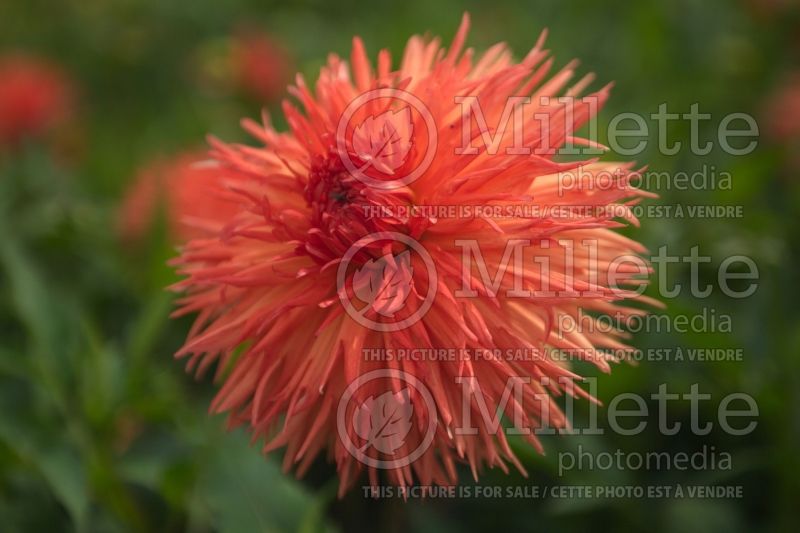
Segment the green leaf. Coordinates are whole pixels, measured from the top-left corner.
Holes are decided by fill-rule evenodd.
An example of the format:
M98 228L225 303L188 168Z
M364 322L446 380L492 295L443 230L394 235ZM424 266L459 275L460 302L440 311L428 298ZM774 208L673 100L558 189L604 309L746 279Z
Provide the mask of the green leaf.
M0 420L0 439L23 460L31 464L45 480L58 500L62 503L69 513L77 530L82 531L86 529L89 507L89 499L86 476L80 456L63 442L50 446L44 446L34 439L27 428L3 416Z
M191 506L192 521L210 526L223 532L260 531L298 531L302 526L313 527L320 521L314 517L306 524L309 509L319 513L312 495L295 480L282 473L272 458L266 458L249 444L245 435L239 431L223 436L208 450L209 454L201 469Z

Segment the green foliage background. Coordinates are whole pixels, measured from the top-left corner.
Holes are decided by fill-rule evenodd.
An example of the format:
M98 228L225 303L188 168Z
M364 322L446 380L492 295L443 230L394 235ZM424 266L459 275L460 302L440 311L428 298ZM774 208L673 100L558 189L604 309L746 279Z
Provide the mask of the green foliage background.
M117 239L114 217L125 187L143 162L201 144L208 131L227 140L246 140L238 125L240 117L257 115L262 104L206 87L194 76L193 61L213 51L243 22L279 37L296 57L298 69L312 80L330 50L348 55L351 35L361 34L372 54L387 46L397 58L409 34L428 31L450 39L464 9L474 14L470 44L479 49L505 39L519 55L528 50L543 27L551 29L548 44L560 64L580 57L583 71L617 82L603 117L622 111L653 113L661 102L682 113L694 102L716 117L738 110L760 117L767 98L800 60L797 7L758 10L756 0L596 1L363 1L175 0L6 0L0 4L0 50L25 49L57 60L75 76L81 87L77 138L66 160L36 141L0 156L0 531L219 531L418 530L422 531L507 530L789 531L799 522L800 334L798 291L800 180L787 164L797 147L763 140L755 154L734 158L717 149L702 158L683 150L671 158L657 153L654 142L640 160L658 171L698 171L705 164L733 174L732 190L660 191L662 204L743 204L743 219L650 219L633 233L653 251L665 243L673 253L686 254L696 244L716 262L701 269L701 282L715 285L719 257L734 253L750 255L760 267L759 289L753 297L735 301L716 293L702 301L685 292L669 303L668 314L693 314L706 305L733 316L732 334L637 333L633 343L640 347L743 348L743 362L656 362L620 367L601 379L601 400L629 390L649 397L661 382L684 394L694 382L716 399L739 390L754 395L761 411L757 430L746 437L731 437L715 429L708 437L664 437L651 430L632 438L613 435L545 438L545 457L518 448L532 479L488 471L480 482L501 485L718 483L744 485L744 500L516 499L377 501L363 499L358 489L339 502L333 468L321 462L302 482L279 472L279 457L262 458L243 433L225 433L223 418L207 416L213 385L194 381L172 357L189 326L188 320L168 320L172 297L162 289L175 279L166 262L174 252L161 226L141 249L128 249ZM732 454L735 468L726 472L576 471L557 476L558 450L695 451L704 444ZM669 129L671 139L688 141L688 124L679 121ZM672 268L670 282L689 283L687 265ZM702 124L701 138L714 138L718 120ZM710 402L701 415L715 421L716 402ZM688 408L677 417L688 424Z

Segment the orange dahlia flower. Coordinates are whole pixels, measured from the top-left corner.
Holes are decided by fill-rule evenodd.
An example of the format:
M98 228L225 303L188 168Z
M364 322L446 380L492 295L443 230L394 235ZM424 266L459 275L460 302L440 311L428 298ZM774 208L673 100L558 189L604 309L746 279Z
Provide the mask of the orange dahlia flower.
M287 100L282 106L291 131L284 133L246 119L243 125L260 143L253 147L212 140L212 156L224 173L219 182L241 198L241 209L215 237L188 241L174 262L184 279L173 288L184 293L175 315L198 314L186 343L178 353L198 375L213 367L222 385L211 410L229 413L230 426L247 426L266 452L284 448L283 464L301 475L322 452L337 463L342 493L365 471L374 485L383 469L389 483L455 484L457 463L467 463L476 477L483 466L524 469L511 449L503 427L486 420L501 408L518 428L564 427L568 422L553 398L562 394L586 396L562 353L609 371L609 363L627 349L621 332L558 329L568 319L591 324L593 313L641 314L618 301L639 296L650 267L631 268L644 247L613 230L635 220L628 207L645 195L630 184L636 174L631 165L587 160L556 162L557 150L566 145L599 147L572 134L607 100L609 87L581 97L592 78L588 75L572 85L574 63L547 78L553 63L540 42L518 63L503 43L480 55L463 48L469 24L466 15L450 47L443 50L439 40L412 36L398 66L383 49L372 66L361 40L356 37L349 63L332 54L312 90L300 75L289 91L301 107ZM524 104L512 127L495 126L517 113L505 106L515 98ZM512 376L525 382L518 396L504 394ZM535 431L518 431L526 441L539 448ZM608 267L621 259L629 263L612 273ZM515 257L509 243L521 249ZM513 352L527 357L502 357Z
M73 89L71 83L61 69L47 61L20 54L15 53L0 56L0 144L15 144L25 137L41 135L67 117L70 111Z
M160 209L164 210L170 237L177 243L200 237L216 235L226 221L237 213L240 203L237 197L230 194L221 186L219 169L208 165L206 153L189 151L164 159L153 162L140 169L126 192L119 213L118 226L121 237L128 242L139 241L152 229Z

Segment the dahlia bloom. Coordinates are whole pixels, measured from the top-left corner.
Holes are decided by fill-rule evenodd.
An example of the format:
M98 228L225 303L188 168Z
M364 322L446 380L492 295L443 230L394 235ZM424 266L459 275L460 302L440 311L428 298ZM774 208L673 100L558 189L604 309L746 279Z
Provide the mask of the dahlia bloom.
M636 173L630 164L584 160L557 163L555 150L566 144L597 146L572 134L607 100L609 87L580 97L593 78L586 76L570 86L574 62L547 78L553 62L543 48L544 35L519 63L502 43L479 55L463 49L469 23L466 15L451 45L445 51L439 40L412 36L398 66L383 49L374 68L360 39L354 39L350 62L332 54L312 90L300 75L289 91L301 107L287 100L282 106L291 130L278 133L264 116L263 125L247 119L242 124L260 143L253 147L210 140L226 188L240 197L241 207L216 237L191 240L174 262L184 279L173 288L183 293L175 315L197 314L196 321L177 357L187 358L187 368L201 375L213 366L221 386L211 411L229 413L229 426L247 426L266 452L284 448L283 465L301 474L324 452L338 467L341 494L365 471L375 485L383 468L389 482L402 486L456 483L456 463L467 463L476 478L484 466L523 470L503 431L481 419L479 401L472 395L464 408L460 378L470 378L482 389L488 413L496 413L509 376L529 377L522 400L509 402L505 414L526 427L564 427L568 422L553 398L564 393L586 397L568 363L553 355L560 349L607 372L615 359L607 350L627 350L622 331L556 331L556 324L586 312L631 315L643 312L618 302L641 298L633 288L644 283L640 272L623 270L619 277L630 288L613 290L607 266L617 257L637 257L645 248L613 230L636 220L628 207L646 195L630 184ZM463 150L463 96L477 96L488 125L498 124L509 97L533 95L520 122L497 133L494 149L476 142L473 149ZM458 354L523 349L539 355L519 360L459 357L437 361L364 356L370 353L399 353L406 349L447 350ZM479 269L501 273L509 240L527 240L515 279L507 270L496 288L487 287ZM516 216L517 208L590 206L599 214ZM419 206L455 207L459 216L413 215L409 208ZM464 268L464 241L479 244L484 261ZM352 388L364 375L389 369L383 386ZM462 207L480 205L509 208L505 215L483 216ZM566 244L588 240L597 244L594 253L576 244L573 256L565 260ZM352 104L375 89L378 95L353 112ZM393 428L379 440L372 423ZM568 115L558 95L575 97ZM402 93L407 106L382 96ZM565 176L580 171L580 178L563 187ZM613 187L593 186L612 175ZM415 460L399 464L389 460L412 455ZM522 437L539 449L535 433ZM481 138L473 119L471 141ZM542 258L550 258L549 269L539 268ZM357 399L342 409L342 397ZM535 153L516 151L520 142ZM410 375L414 388L399 382ZM458 430L476 425L473 435Z
M140 241L152 228L161 207L164 211L170 237L174 242L184 242L195 238L217 234L225 222L236 213L240 202L221 187L219 179L220 173L218 168L210 167L205 160L209 157L203 152L187 151L168 158L151 162L140 169L125 194L118 216L118 227L120 235L127 242Z
M16 53L0 56L0 145L16 144L25 137L42 135L69 115L73 92L72 84L62 70L48 61Z

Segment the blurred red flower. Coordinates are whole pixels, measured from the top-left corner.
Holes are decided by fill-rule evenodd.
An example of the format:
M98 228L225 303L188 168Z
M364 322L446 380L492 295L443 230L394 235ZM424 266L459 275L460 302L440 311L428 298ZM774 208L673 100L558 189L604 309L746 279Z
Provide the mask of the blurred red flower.
M228 220L237 213L238 196L232 198L222 185L222 173L216 164L201 152L187 152L146 164L138 173L126 193L119 214L118 226L121 236L127 241L139 241L152 229L161 208L166 217L170 237L176 242L217 234Z
M287 50L276 37L250 30L238 32L232 41L231 64L236 85L250 97L263 102L272 102L283 95L290 78L292 61Z
M798 0L745 0L745 4L752 14L756 17L764 19L784 15L789 11L798 7Z
M45 59L37 58L19 53L10 53L0 57L0 144L14 144L26 137L33 137L42 135L65 119L70 115L74 90L72 83L60 67Z
M774 140L785 141L800 136L800 72L795 72L788 76L767 99L763 113L766 134Z

